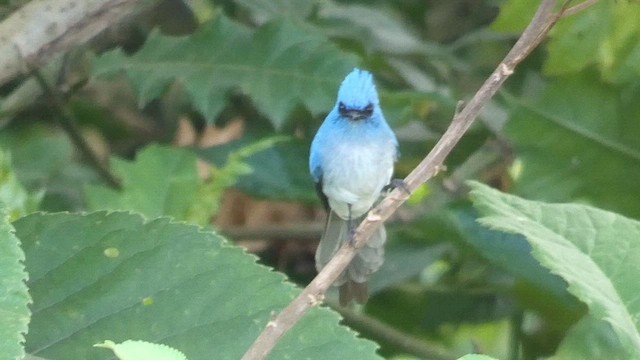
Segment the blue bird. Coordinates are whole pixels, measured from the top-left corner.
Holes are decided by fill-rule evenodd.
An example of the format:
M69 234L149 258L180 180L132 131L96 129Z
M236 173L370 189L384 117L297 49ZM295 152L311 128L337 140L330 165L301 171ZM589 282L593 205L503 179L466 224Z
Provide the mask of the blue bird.
M355 68L343 81L338 92L337 102L322 124L312 142L309 161L310 171L319 195L329 214L325 226L315 257L318 272L327 264L344 243L351 241L356 226L379 198L383 189L390 184L395 162L399 155L397 138L386 122L380 106L377 92L371 73ZM367 282L370 275L379 269L384 260L384 245L386 238L385 226L380 226L366 245L358 253L347 268L335 282L333 286L340 286L340 303L344 306L353 300L363 304L368 298Z

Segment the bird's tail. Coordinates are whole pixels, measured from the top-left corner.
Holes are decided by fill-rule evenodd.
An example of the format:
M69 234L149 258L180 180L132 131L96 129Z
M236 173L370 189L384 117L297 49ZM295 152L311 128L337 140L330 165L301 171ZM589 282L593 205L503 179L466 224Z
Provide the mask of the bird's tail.
M353 300L362 304L368 300L368 291L367 282L370 275L378 270L384 261L384 244L386 240L386 232L383 224L376 231L364 247L360 249L346 269L335 282L333 286L340 286L340 304L345 306ZM323 234L315 255L316 267L319 271L328 263L342 245L350 241L348 222L342 219L330 210ZM356 227L363 219L366 214L360 218L352 220Z

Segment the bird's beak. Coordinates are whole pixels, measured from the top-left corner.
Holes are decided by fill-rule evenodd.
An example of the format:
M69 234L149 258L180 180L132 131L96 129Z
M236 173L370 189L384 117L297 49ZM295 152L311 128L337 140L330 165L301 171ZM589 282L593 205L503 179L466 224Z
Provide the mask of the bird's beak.
M343 115L344 116L351 120L356 121L361 120L366 118L366 116L362 111L356 110L348 110L350 111L346 111Z

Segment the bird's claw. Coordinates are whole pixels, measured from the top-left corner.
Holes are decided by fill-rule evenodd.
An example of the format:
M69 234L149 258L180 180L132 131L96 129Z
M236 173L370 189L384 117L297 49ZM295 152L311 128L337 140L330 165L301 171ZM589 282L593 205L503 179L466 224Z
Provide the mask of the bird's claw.
M392 179L389 184L384 187L382 191L391 191L397 188L398 188L404 191L407 195L411 195L410 189L403 179Z

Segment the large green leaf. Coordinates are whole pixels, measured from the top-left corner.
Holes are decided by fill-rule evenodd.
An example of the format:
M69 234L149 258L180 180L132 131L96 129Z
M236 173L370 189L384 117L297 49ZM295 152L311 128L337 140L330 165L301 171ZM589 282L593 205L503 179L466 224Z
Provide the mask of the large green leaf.
M201 231L195 226L173 223L168 218L146 221L139 215L120 212L99 212L86 215L62 214L36 214L21 219L15 223L17 236L22 240L26 256L26 265L31 277L29 284L34 299L32 324L27 339L27 352L50 359L112 359L109 351L93 348L93 344L109 340L119 343L129 339L165 344L184 353L188 359L238 359L266 325L274 312L284 307L299 291L285 281L283 276L255 263L254 257L230 245L215 233ZM327 309L315 308L285 337L274 352L271 358L340 359L375 359L376 344L356 338L354 333L338 325L339 316Z
M30 316L28 304L32 301L25 283L28 277L23 263L25 256L15 235L13 227L7 222L7 217L4 213L0 213L0 275L0 329L0 354L7 359L21 359L24 354L24 336L27 332Z
M521 167L520 173L516 175L514 192L529 198L550 201L580 201L589 203L633 217L640 217L640 197L630 196L629 192L636 188L640 173L640 124L637 120L640 113L640 103L634 98L600 81L596 76L585 74L578 77L569 77L552 82L539 97L524 101L513 101L512 117L505 130L506 137L513 142Z
M89 209L94 210L131 210L139 212L150 218L166 215L183 220L187 218L190 209L196 198L199 184L199 180L196 167L196 155L187 150L154 145L145 149L138 154L135 162L130 162L116 158L112 158L111 163L114 173L122 179L122 190L117 190L101 185L91 185L86 187L86 196Z
M640 223L613 213L582 205L568 204L554 205L525 200L512 195L504 194L478 183L472 183L474 204L484 216L479 220L482 224L494 229L524 235L531 244L533 256L544 266L567 281L569 292L586 304L592 317L609 324L619 339L628 359L640 359L640 334L638 330L640 307L637 297L640 292L640 284L637 280L640 260Z
M141 106L161 95L167 86L174 81L180 81L189 95L195 107L211 122L224 107L228 91L236 89L251 97L257 108L267 116L277 127L281 126L291 110L301 103L314 114L325 112L333 106L336 91L343 78L356 64L355 58L342 52L328 42L325 36L309 27L305 27L288 20L273 21L253 32L221 15L214 21L204 25L197 33L184 37L167 37L153 31L140 51L129 57L119 50L107 53L97 59L94 68L97 75L111 74L123 71L128 75L138 94Z

